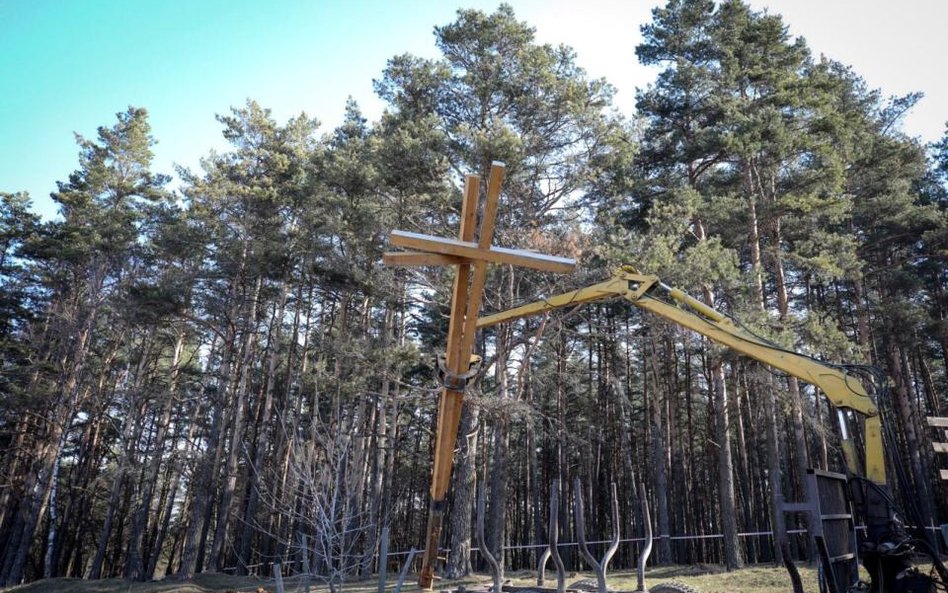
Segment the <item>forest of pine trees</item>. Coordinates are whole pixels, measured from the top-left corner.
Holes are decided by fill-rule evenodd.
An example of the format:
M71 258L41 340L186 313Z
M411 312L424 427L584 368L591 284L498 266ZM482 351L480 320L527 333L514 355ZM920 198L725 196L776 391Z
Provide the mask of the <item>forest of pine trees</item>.
M888 442L890 463L904 467L910 484L896 493L915 502L934 525L948 519L948 505L924 416L945 414L948 358L948 138L928 147L900 132L900 120L920 96L884 98L842 63L814 57L804 41L790 37L780 16L756 12L739 0L669 0L644 27L636 58L656 71L654 83L638 91L636 113L619 114L608 82L587 77L570 47L542 45L506 4L492 14L459 10L455 22L434 29L440 59L394 56L374 85L387 107L379 121L368 122L351 100L341 126L326 131L308 114L281 123L253 100L217 118L230 149L206 156L199 170L179 170L180 185L152 167L153 143L146 108L130 107L79 144L79 166L58 183L56 220L40 220L25 193L0 193L0 586L47 577L187 578L198 572L268 573L272 561L300 567L304 544L314 573L338 579L372 573L382 527L390 527L392 552L423 545L438 394L433 358L445 346L451 269L392 269L380 264L388 232L398 229L448 236L456 235L464 174L486 174L492 160L508 165L495 242L578 259L578 272L565 278L499 265L490 271L484 308L493 312L605 278L628 263L698 297L784 346L830 361L877 364L891 380L885 418L897 442ZM490 328L476 342L486 362L467 393L443 538L449 576L470 571L475 489L486 488L489 547L509 546L507 567L533 567L546 535L550 486L558 478L566 505L575 498L574 478L584 490L588 539L609 539L611 481L618 485L622 538L640 534L635 488L644 483L657 536L655 562L743 564L776 560L770 532L774 498L800 499L806 467L841 470L836 413L815 390L621 302L608 302ZM633 566L638 548L626 541L613 564ZM563 507L561 541L575 541L571 516ZM794 554L806 555L805 537L797 539ZM575 551L565 559L575 569L583 562Z

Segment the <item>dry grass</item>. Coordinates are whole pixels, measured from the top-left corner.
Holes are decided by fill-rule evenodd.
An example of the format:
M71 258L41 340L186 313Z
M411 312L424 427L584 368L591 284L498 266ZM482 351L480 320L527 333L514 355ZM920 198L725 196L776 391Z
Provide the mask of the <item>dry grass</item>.
M254 593L261 588L268 593L277 591L274 580L255 577L240 577L218 574L203 574L190 581L182 582L169 580L140 583L114 579L91 581L76 579L49 579L3 590L12 593L223 593L227 592ZM726 572L714 565L657 567L646 572L646 586L652 586L672 580L687 584L701 593L788 593L791 589L790 581L785 569L768 566L756 566L733 572ZM472 575L471 577L454 581L437 581L434 589L439 592L452 591L463 585L468 591L477 590L486 591L491 579L485 575ZM614 571L609 578L609 588L620 591L634 591L636 587L635 571ZM346 583L342 590L346 593L374 593L377 589L377 579ZM513 585L535 585L536 574L527 570L506 575ZM816 571L805 567L800 568L805 591L817 591ZM302 582L296 578L288 578L284 580L286 593L303 593ZM402 593L420 593L419 587L411 580L402 589ZM591 575L571 573L567 585L582 579L595 578ZM311 593L328 593L328 588L315 582L310 588ZM555 573L547 572L547 586L555 586ZM389 575L389 591L393 589L397 575Z
M690 586L701 593L788 593L792 590L788 573L783 567L775 568L770 565L749 567L738 571L726 572L720 566L697 565L695 566L669 566L649 568L646 572L646 588L670 581L677 581ZM636 591L637 581L635 571L615 571L609 575L608 581L610 589L621 591ZM801 566L799 569L803 583L804 591L818 591L816 570ZM531 574L528 578L514 580L519 584L535 584L535 579ZM579 574L575 579L596 577L589 574ZM547 582L556 575L547 572ZM567 585L575 581L567 579Z
M185 581L166 580L147 582L132 582L121 579L88 580L69 578L46 579L8 589L3 589L4 593L115 593L213 593L233 591L240 592L255 592L262 586L269 591L275 589L272 579L268 580L251 577L241 577L222 574L207 573L198 575L193 580ZM293 590L288 587L286 592Z

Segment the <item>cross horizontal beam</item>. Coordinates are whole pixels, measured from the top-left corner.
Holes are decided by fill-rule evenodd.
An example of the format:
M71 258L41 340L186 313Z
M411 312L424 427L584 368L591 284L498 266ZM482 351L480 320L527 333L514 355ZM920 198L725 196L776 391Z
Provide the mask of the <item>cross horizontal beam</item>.
M391 266L434 266L453 265L471 263L471 260L462 257L423 252L385 252L383 255L383 264Z
M508 264L550 272L569 273L575 268L575 260L522 250L497 247L482 249L475 243L403 231L395 230L390 233L390 241L392 245L434 254L457 257L469 260ZM418 263L406 263L405 265L429 265Z

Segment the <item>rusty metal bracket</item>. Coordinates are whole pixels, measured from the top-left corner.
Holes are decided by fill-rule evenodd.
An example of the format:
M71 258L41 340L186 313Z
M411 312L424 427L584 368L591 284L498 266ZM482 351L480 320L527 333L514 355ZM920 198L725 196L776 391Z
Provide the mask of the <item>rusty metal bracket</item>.
M437 377L440 385L446 389L461 392L465 391L468 383L480 370L482 361L481 357L476 355L472 355L470 361L470 365L467 372L460 374L453 373L449 368L447 364L446 355L442 353L437 356Z

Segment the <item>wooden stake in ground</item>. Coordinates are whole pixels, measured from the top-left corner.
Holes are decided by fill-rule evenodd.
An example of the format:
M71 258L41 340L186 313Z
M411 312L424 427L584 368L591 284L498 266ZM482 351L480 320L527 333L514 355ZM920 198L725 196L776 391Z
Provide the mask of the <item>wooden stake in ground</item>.
M431 499L425 549L419 583L422 588L431 589L442 527L445 498L449 484L466 382L470 371L476 326L486 279L488 262L513 264L540 270L565 273L573 270L576 264L573 260L526 251L492 247L496 216L505 167L502 163L494 162L491 167L485 201L476 244L474 240L480 183L478 176L467 176L462 207L459 241L397 230L390 234L391 245L414 250L409 252L385 253L382 261L389 265L402 266L435 265L457 265L453 291L443 377L444 387L440 401L430 495Z

